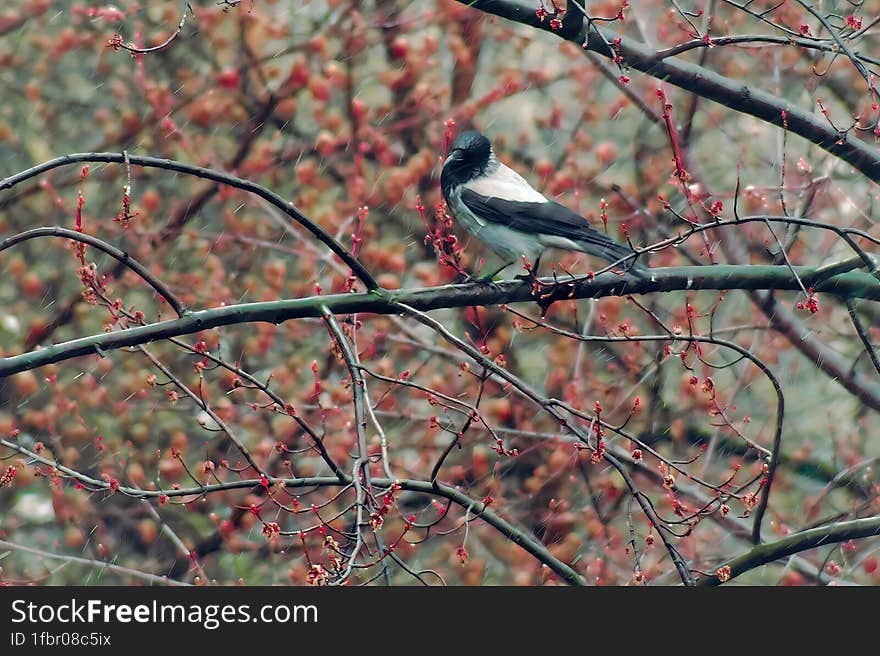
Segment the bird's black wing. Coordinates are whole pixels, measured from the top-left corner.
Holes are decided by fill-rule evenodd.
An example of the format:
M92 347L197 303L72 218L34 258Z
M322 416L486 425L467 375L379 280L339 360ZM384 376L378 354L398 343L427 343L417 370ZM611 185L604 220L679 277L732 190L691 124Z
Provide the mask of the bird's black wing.
M483 195L466 188L460 194L461 200L474 215L482 219L528 233L539 233L567 238L573 241L595 245L619 259L632 254L632 249L613 240L589 226L587 219L568 208L554 201L535 202L512 201Z

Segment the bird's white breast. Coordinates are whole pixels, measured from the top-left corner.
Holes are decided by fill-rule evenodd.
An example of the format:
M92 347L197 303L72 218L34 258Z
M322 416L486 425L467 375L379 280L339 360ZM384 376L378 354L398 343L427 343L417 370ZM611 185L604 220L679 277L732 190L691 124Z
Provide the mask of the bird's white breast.
M483 196L498 198L509 201L526 202L547 202L547 198L530 186L528 182L512 169L499 162L497 167L489 173L462 185L463 188L468 189Z

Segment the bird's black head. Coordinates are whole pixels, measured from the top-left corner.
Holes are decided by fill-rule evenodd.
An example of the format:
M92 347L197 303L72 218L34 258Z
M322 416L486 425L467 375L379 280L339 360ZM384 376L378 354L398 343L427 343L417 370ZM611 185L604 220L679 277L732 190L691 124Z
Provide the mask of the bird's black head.
M491 153L491 145L488 139L484 135L477 131L469 130L458 135L452 144L449 156L450 159L456 154L466 161L486 163Z
M454 141L447 156L441 175L441 185L444 197L448 196L449 191L456 186L465 183L484 173L491 160L492 152L490 141L478 131L465 131L458 135Z

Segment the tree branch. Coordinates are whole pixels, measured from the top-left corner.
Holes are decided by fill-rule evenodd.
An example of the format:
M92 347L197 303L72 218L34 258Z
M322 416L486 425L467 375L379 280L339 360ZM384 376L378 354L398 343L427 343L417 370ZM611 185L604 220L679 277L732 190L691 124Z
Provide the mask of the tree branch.
M83 162L96 163L126 163L137 166L162 169L209 180L255 194L279 209L299 223L350 267L354 275L369 289L377 289L379 285L372 276L349 251L319 226L303 214L288 201L265 187L221 171L185 164L172 160L144 156L126 155L119 153L100 153L92 152L70 154L53 159L4 179L0 181L0 191L9 189L22 182L57 168Z
M485 504L450 486L434 482L418 480L375 478L373 484L382 487L389 487L396 483L401 489L445 498L470 511L544 564L570 585L585 585L582 577L572 568L552 555L545 546L524 531L512 525L494 512ZM216 492L226 490L261 488L263 483L257 479L248 479L183 489L151 490L122 486L116 487L117 492L137 498L182 497L200 497ZM0 438L0 444L41 463L54 468L69 477L95 489L110 490L110 482L94 478L45 458L5 438ZM268 477L269 486L281 481L288 489L319 486L344 487L351 485L352 481L328 477L284 478Z
M169 304L178 316L182 316L188 311L184 303L178 300L168 287L146 267L125 252L100 239L84 233L60 227L39 227L12 236L0 241L0 252L17 244L32 239L43 237L60 237L89 245L117 260L119 264L131 270L139 276L157 292L161 298Z
M836 523L796 533L775 542L762 544L754 547L745 554L721 564L716 570L716 575L705 577L697 581L697 585L706 586L716 586L753 569L791 555L828 544L833 544L853 539L880 535L880 516ZM717 572L726 570L730 568L720 579Z
M0 378L23 371L84 355L102 355L107 351L193 333L221 326L252 322L280 323L302 317L321 318L320 306L326 305L333 314L369 313L380 314L398 314L400 302L420 311L448 308L535 301L530 283L523 281L505 281L489 285L478 282L408 290L375 290L371 292L342 294L234 305L190 312L177 319L79 338L20 355L0 359ZM560 298L573 299L700 289L770 289L799 291L800 285L787 266L757 265L740 266L716 265L650 269L651 278L638 279L630 275L603 274L590 281L583 278L557 284ZM880 285L874 277L862 271L851 271L828 278L815 285L815 291L840 297L880 300ZM861 399L873 407L880 409L880 385L865 380ZM797 277L805 282L821 275L821 269L794 267ZM544 279L545 286L550 286L555 281Z
M846 132L837 131L808 112L793 106L787 101L764 91L697 65L674 59L663 59L664 54L626 37L615 35L612 39L619 39L618 53L611 52L607 45L613 40L593 24L585 27L582 20L579 29L569 22L562 30L552 30L548 21L541 21L535 14L533 7L524 5L514 0L458 0L463 4L486 13L493 14L537 29L546 31L609 58L619 54L623 59L622 66L629 67L723 105L735 111L755 117L779 127L784 127L790 132L798 135L848 163L876 183L880 184L880 156L875 149Z
M75 563L102 570L112 571L125 576L129 576L156 585L178 586L187 587L191 584L133 569L112 563L52 552L45 551L0 539L0 548L31 554L44 558L56 559L64 562Z

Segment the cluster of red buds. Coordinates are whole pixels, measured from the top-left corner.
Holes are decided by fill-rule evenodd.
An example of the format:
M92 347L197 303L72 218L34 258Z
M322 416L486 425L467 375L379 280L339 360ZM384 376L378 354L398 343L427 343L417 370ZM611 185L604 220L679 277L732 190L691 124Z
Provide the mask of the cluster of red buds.
M122 209L112 220L113 221L121 224L124 228L128 228L131 221L141 213L137 211L132 212L131 205L131 186L127 184L123 186Z
M495 445L491 447L497 454L506 456L511 457L518 457L519 453L518 448L509 449L505 448L502 438L496 438Z
M460 274L466 273L461 263L464 250L453 232L453 221L447 210L445 203L435 204L435 217L433 223L428 220L425 208L421 202L421 198L417 198L416 208L426 225L428 230L424 240L425 245L432 244L441 265L448 266Z
M847 27L855 31L861 30L862 25L862 19L860 16L852 15L847 15L846 18L846 23Z
M552 30L560 30L563 26L562 20L566 13L566 9L560 7L555 0L551 0L552 10L552 16L545 5L543 0L540 0L540 6L535 12L540 21L542 22L550 15L550 21L549 25Z
M395 495L401 488L398 483L393 483L388 492L383 495L382 502L382 506L380 507L370 515L369 522L371 527L374 531L380 529L383 525L386 517L395 500Z
M84 287L82 294L85 301L90 304L94 305L98 305L98 293L105 289L106 279L106 275L97 275L97 265L94 263L88 263L78 268L77 273Z
M9 466L5 472L0 479L0 488L8 486L12 487L12 483L16 475L17 471L16 466Z
M820 308L819 304L812 287L807 290L807 297L806 301L801 301L796 304L797 309L809 311L811 314L815 314L819 312Z
M263 522L262 532L266 537L267 539L272 540L280 534L280 527L278 523L274 522Z
M120 488L120 483L118 479L114 478L105 472L100 477L108 484L108 488L112 494Z
M320 564L312 564L306 578L307 585L318 586L322 586L327 585L331 574Z

